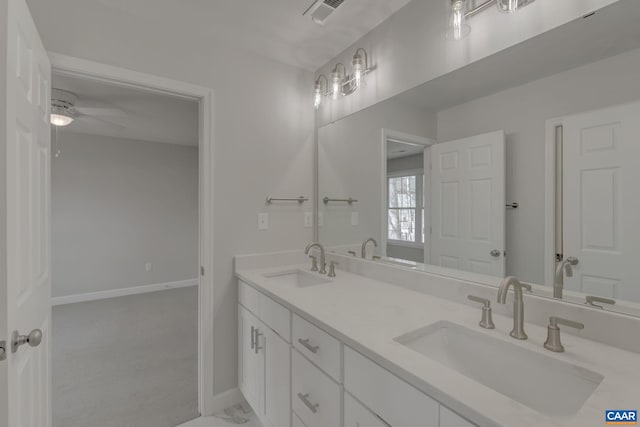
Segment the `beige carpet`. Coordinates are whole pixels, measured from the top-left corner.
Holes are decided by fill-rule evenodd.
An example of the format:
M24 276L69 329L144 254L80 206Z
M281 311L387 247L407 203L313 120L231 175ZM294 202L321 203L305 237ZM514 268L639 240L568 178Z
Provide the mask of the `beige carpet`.
M53 308L53 427L173 427L197 417L197 287L192 287L110 299L59 306Z

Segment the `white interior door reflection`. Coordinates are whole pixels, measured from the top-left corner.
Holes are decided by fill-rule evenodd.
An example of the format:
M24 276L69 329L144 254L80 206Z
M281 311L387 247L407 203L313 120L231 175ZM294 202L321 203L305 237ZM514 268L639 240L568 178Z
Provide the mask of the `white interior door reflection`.
M637 186L640 181L640 145L637 140L640 135L640 103L634 103L562 118L562 188L563 199L562 230L562 247L559 252L564 258L573 257L578 259L577 265L573 266L571 278L566 273L559 279L564 281L564 289L602 297L640 302L640 273L637 267L637 256L640 252L640 228L637 223L640 216L640 200L637 196Z

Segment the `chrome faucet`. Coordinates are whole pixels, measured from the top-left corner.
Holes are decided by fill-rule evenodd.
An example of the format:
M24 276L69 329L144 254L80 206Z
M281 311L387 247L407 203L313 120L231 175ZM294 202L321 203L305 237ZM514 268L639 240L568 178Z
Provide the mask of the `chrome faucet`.
M367 245L369 242L373 242L375 248L376 247L378 246L377 241L373 238L369 238L363 242L361 252L361 257L362 259L366 259L366 249Z
M524 315L523 286L516 277L510 276L503 279L500 285L497 297L497 302L501 304L506 304L506 297L510 286L513 286L515 295L514 302L513 328L510 334L512 337L520 340L526 340L528 337L524 330Z
M313 242L309 244L308 244L306 248L305 249L305 254L308 255L312 247L317 247L320 251L320 262L319 268L320 266L319 273L322 274L326 274L326 269L325 250L323 246L319 243L317 242Z
M578 259L574 257L570 257L558 264L555 274L554 281L553 290L553 294L554 298L563 299L563 270L565 270L567 277L573 277L573 271L572 266L578 265Z

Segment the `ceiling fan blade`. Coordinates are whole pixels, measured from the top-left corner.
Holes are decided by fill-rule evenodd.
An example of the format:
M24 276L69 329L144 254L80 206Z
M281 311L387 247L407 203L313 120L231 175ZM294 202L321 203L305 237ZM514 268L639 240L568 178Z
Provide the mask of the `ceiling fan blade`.
M81 114L87 116L98 116L119 117L123 117L128 114L124 111L118 108L98 107L91 107L77 106L75 109Z
M90 115L81 114L76 118L85 121L91 121L98 122L102 126L106 126L111 127L118 130L124 130L127 128L122 125L106 119Z

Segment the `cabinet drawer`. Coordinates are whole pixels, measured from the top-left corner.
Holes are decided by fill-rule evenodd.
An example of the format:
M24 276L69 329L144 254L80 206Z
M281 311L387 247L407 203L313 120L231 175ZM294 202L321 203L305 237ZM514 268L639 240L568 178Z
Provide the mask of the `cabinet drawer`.
M292 409L297 414L307 427L332 427L341 425L341 391L340 386L307 360L296 350L292 350Z
M260 304L260 293L249 285L239 280L238 283L238 299L240 304L244 306L247 310L251 311L255 315L259 316Z
M437 426L439 422L439 403L391 373L345 345L344 363L345 375L344 388L365 405L373 410L388 423L394 427L415 427L416 425Z
M317 365L336 381L341 382L341 345L339 341L312 324L296 315L293 315L293 322L292 341L294 346L304 355Z
M444 406L440 405L440 427L475 427L475 425L468 421L449 409Z
M289 343L291 339L291 316L290 311L267 296L260 294L260 319L268 326Z
M369 410L363 406L348 393L344 393L344 400L345 404L344 409L344 418L345 420L344 427L388 427L390 426L381 420Z

